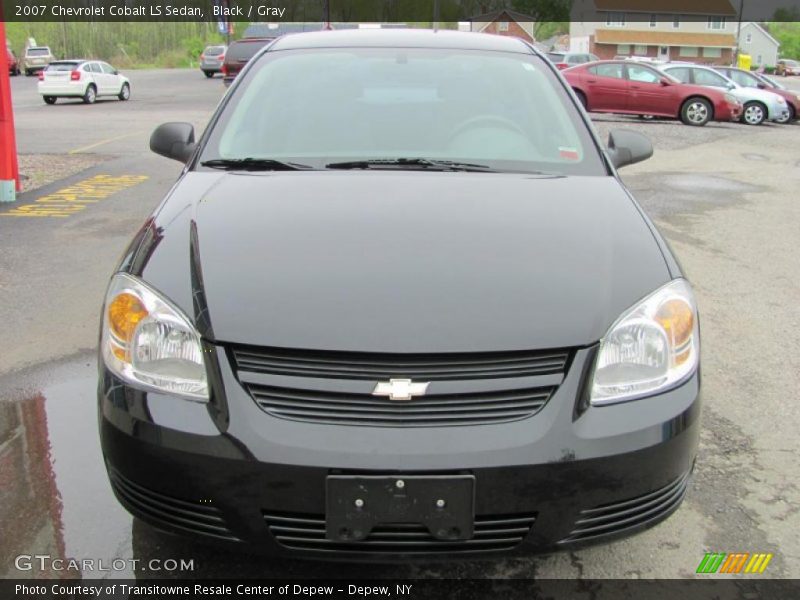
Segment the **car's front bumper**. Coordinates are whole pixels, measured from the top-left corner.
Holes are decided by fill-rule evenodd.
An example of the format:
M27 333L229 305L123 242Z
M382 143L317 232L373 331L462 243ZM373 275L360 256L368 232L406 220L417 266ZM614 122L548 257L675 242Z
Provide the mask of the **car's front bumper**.
M556 550L628 535L659 522L679 507L695 457L699 428L699 373L675 389L657 396L615 405L578 410L593 349L578 349L562 383L543 409L528 419L496 424L440 427L375 427L331 425L287 420L269 415L260 408L239 383L224 350L216 348L216 391L225 395L206 405L137 390L124 385L101 366L98 392L102 446L117 497L133 514L164 530L193 533L233 541L243 541L264 552L310 558L369 560L470 556L506 551L515 554ZM336 543L325 540L326 478L332 474L383 475L470 474L475 476L475 539L467 542L445 542L426 538L425 532L415 531L414 544L397 544L397 536L409 533L389 530L363 542Z

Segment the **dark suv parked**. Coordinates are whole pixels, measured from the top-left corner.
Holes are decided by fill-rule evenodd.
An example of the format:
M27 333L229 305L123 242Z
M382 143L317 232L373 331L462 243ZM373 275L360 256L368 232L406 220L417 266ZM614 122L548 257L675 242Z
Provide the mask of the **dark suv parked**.
M241 70L254 55L266 45L275 38L246 38L232 42L225 53L221 69L223 76L224 83L227 87L231 84Z

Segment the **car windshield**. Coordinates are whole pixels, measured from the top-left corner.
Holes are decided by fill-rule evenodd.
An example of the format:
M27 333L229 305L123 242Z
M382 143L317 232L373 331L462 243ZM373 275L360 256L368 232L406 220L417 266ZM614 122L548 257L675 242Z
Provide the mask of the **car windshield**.
M243 40L236 43L233 43L226 54L226 58L231 61L246 61L253 57L261 48L267 44L269 40L263 40L243 41Z
M50 72L55 71L71 71L78 67L80 63L74 62L53 62L47 67L46 71Z
M798 61L794 60L790 60L786 59L788 60L783 60L786 66L795 67L799 65Z
M441 49L415 49L353 48L283 51L266 54L241 82L210 135L200 162L222 159L271 159L324 168L329 162L417 159L471 163L493 171L538 172L585 175L607 174L587 126L562 85L542 59L530 54ZM426 168L417 160L404 162L405 168Z
M204 52L204 54L211 55L217 55L221 54L225 51L225 47L223 46L211 46L207 48L206 48Z
M29 48L26 52L28 56L46 56L50 54L49 48Z

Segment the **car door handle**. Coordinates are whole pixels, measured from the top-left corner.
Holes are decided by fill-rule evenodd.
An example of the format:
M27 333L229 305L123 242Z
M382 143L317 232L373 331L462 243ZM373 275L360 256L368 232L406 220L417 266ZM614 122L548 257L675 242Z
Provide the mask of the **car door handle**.
M598 81L595 79L588 79L587 82L590 83L595 83Z
M641 89L641 87L637 85L630 85L631 89Z

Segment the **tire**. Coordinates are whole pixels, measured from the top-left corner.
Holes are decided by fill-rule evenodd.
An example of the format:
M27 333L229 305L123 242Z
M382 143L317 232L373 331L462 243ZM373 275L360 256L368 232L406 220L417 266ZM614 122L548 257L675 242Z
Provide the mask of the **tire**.
M83 97L83 102L86 104L91 104L95 103L97 96L97 92L95 86L91 83L86 89L85 93Z
M680 118L683 123L690 126L705 126L713 117L713 108L710 102L704 98L700 97L693 97L686 100L681 108L680 114Z
M25 69L25 76L27 77L31 76L32 73L30 69Z
M207 78L213 78L214 74L214 73L215 72L211 71L204 70L203 72Z
M129 100L130 96L130 86L128 83L124 83L121 88L118 98L121 101L125 101Z
M57 100L57 97L53 96L44 96L43 99L46 104L51 105L55 104Z
M742 122L748 125L760 125L767 119L767 109L762 103L755 101L745 103L741 118Z
M582 91L575 89L574 91L584 109L584 110L588 111L588 102L586 96Z

